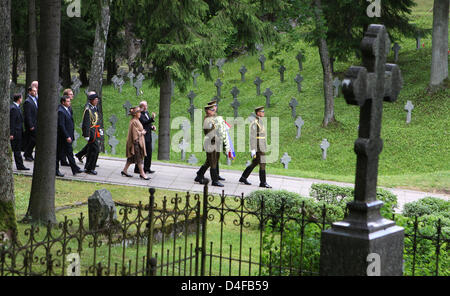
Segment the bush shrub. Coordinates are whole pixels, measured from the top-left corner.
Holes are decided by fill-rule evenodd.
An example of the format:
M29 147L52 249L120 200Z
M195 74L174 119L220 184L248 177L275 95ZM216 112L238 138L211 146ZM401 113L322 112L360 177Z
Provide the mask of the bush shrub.
M408 217L414 217L416 216L421 217L427 215L442 216L446 218L450 218L450 202L439 198L433 197L425 197L425 198L412 202L405 204L403 210L403 214Z
M310 192L310 196L314 198L318 201L322 201L328 204L336 205L345 209L348 203L354 199L354 188L350 187L344 187L335 185L327 184L312 184ZM386 190L381 188L377 188L377 199L383 201L383 205L381 209L381 215L386 218L392 218L394 211L397 206L397 196Z

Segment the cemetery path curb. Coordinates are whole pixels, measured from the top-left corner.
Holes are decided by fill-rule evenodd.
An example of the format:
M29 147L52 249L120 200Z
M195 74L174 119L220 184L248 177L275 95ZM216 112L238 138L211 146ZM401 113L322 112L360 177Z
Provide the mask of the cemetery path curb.
M69 167L60 167L60 171L66 176L58 179L69 180L126 186L143 187L152 187L156 188L194 193L203 193L203 186L193 181L199 166L188 165L167 163L152 161L152 169L157 173L149 175L152 179L148 181L142 180L135 173L133 178L124 178L120 174L125 164L126 160L122 158L111 157L107 156L100 156L98 161L99 167L96 176L84 174L73 176ZM259 181L258 172L250 174L249 181L254 185L250 186L244 185L238 182L242 172L240 171L221 168L221 176L227 180L222 183L226 186L222 188L210 186L209 192L215 194L222 194L222 190L227 196L245 196L253 191L262 189L258 187ZM332 181L302 178L278 175L267 175L269 184L276 190L282 189L293 192L298 193L303 196L309 196L311 185L318 183L324 183L342 186L353 187L355 184ZM383 188L390 191L398 197L398 207L397 212L401 211L405 203L411 202L427 196L432 196L447 200L450 200L450 195L426 192L397 188ZM31 176L33 171L33 162L25 162L25 166L29 167L31 171L22 171L12 170L15 174ZM132 173L134 166L130 166L129 173Z

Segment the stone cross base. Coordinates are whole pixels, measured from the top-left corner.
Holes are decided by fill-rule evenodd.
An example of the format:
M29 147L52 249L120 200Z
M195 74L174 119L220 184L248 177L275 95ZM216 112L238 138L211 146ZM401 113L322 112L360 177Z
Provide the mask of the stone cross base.
M379 222L376 228L379 230L372 232L361 231L358 226L353 225L349 222L342 221L337 223L338 225L333 224L333 228L322 232L321 240L320 259L320 276L365 276L369 275L392 276L399 276L403 275L403 249L404 229L396 225L391 221L382 218L381 224L385 224L386 228L382 228Z

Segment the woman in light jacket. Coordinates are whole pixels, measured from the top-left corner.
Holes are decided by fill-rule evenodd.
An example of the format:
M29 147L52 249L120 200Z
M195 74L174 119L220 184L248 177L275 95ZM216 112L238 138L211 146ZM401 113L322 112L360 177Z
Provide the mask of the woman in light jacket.
M129 177L133 177L127 173L129 166L134 163L139 169L140 174L140 178L146 180L150 180L150 176L148 178L143 169L143 159L146 155L145 139L144 136L146 133L139 119L141 114L141 111L139 107L135 107L130 110L130 115L133 116L130 122L129 127L127 140L126 147L126 151L127 161L125 166L121 173L122 176Z

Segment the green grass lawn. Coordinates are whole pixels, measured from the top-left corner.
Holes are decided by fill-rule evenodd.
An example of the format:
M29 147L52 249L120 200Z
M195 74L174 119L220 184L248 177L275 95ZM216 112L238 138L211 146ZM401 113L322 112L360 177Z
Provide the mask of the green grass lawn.
M254 106L265 105L265 96L256 96L256 88L252 81L258 76L262 78L261 92L270 87L273 93L271 107L266 109L266 116L279 118L279 150L278 161L268 165L268 173L346 182L354 182L356 155L353 150L359 119L359 108L346 104L342 94L335 100L335 116L338 122L326 128L321 127L324 106L322 82L322 71L317 48L300 41L294 45L294 50L281 56L286 62L285 82L281 83L275 62L267 59L265 71L261 71L257 55L245 55L229 61L223 66L223 73L219 74L216 68L212 70L213 81L206 81L203 76L198 77L198 86L189 85L186 92L182 93L176 88L172 99L171 118L188 117L189 100L186 95L192 90L197 94L193 104L200 109L216 95L215 81L219 76L223 82L222 99L219 104L219 116L233 117L231 89L235 86L241 90L238 98L240 102L239 115L245 119L253 112ZM379 163L379 185L448 193L450 186L450 144L449 140L450 92L449 88L430 96L426 91L430 75L431 53L431 36L422 39L425 48L416 51L415 39L402 39L398 41L401 47L398 63L402 72L404 84L397 102L384 104L383 113L382 137L384 144ZM128 81L120 95L111 84L103 87L103 107L106 131L110 126L108 119L114 114L118 117L116 136L120 142L116 149L118 157L125 157L125 146L129 120L122 105L128 100L135 106L142 100L148 100L149 110L159 113L159 89L150 87L150 81L146 80L142 89L144 94L138 97ZM432 0L422 0L414 10L411 21L428 28L432 28ZM297 114L305 121L300 139L295 139L296 129L289 105L292 96L298 100ZM307 57L304 63L302 93L298 93L294 78L299 71L295 57L299 49ZM81 134L80 124L85 101L84 88L73 103L77 131ZM221 156L222 168L244 170L250 152L239 152L231 167L226 166L226 158ZM335 70L341 80L348 66L362 64L354 56L349 61L335 63ZM330 142L327 161L321 159L320 142L325 138ZM406 124L406 113L403 108L409 99L414 105L411 124ZM279 161L285 151L293 158L287 171ZM245 83L240 81L239 69L244 64L248 70ZM180 153L171 150L171 162L182 163ZM187 155L194 153L201 164L205 159L204 152L188 152ZM171 136L180 132L178 125L174 123ZM80 137L75 150L81 149L85 143ZM266 44L264 52L267 57L270 49ZM153 154L153 160L157 159L157 146ZM387 62L393 62L392 50ZM249 144L246 138L245 147Z

